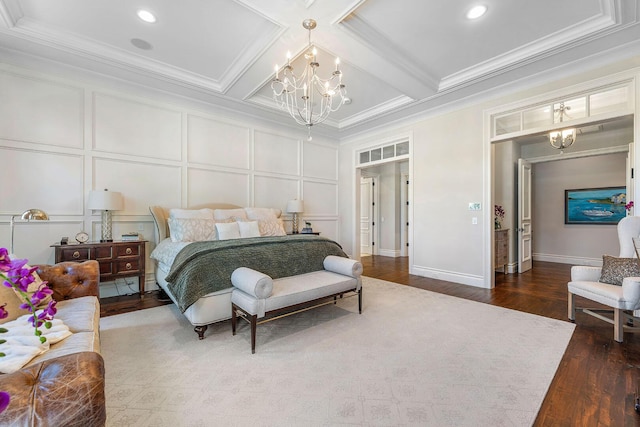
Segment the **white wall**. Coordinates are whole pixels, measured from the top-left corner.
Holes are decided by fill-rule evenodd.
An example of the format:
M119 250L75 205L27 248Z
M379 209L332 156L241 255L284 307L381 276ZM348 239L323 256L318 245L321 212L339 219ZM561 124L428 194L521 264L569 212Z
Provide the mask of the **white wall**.
M352 201L356 191L354 184L355 152L393 140L400 135L411 135L412 151L410 169L412 175L410 215L412 219L410 242L411 273L477 286L488 286L493 276L491 257L491 236L493 232L493 212L491 176L492 165L489 154L488 133L483 116L485 112L500 106L565 89L573 85L621 72L637 73L634 68L638 65L631 61L613 64L601 69L582 72L563 79L551 80L544 84L524 90L495 90L485 95L485 99L468 100L468 105L461 107L445 106L392 128L381 129L341 141L340 154L340 169L341 241L355 252L354 203ZM469 211L469 202L482 202L482 211ZM478 225L472 224L472 217L478 217ZM518 82L525 86L529 82Z
M601 264L603 254L618 256L619 249L616 225L608 225L564 224L564 190L569 189L592 188L616 186L625 187L626 177L626 152L607 155L539 163L533 165L532 191L533 223L533 257L537 260L584 265Z
M102 87L0 63L0 173L0 246L8 247L10 238L9 218L31 208L41 208L51 216L48 222L17 223L15 230L15 254L34 263L53 263L54 252L50 245L68 235L72 242L75 234L84 229L96 240L100 234L100 215L85 208L89 190L106 188L123 193L125 201L123 210L114 213L114 236L130 231L138 231L148 239L153 239L153 226L148 206L187 207L209 202L223 202L246 206L285 208L288 200L301 197L305 203L304 218L313 222L313 228L329 238L339 240L337 154L337 141L316 136L312 142L306 141L305 128L297 133L284 126L266 125L250 118L220 113L203 105L198 110L185 101L163 94L121 89L116 82L105 81ZM155 288L151 261L147 259L147 289ZM107 284L101 286L101 296L115 294L115 288ZM147 245L147 255L155 247L155 241Z

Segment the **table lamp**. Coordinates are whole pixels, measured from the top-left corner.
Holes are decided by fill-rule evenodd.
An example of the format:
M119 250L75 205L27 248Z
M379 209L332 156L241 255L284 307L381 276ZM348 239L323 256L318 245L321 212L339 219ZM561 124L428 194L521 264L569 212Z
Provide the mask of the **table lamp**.
M49 218L47 214L43 211L39 209L29 209L21 214L21 219L26 221L35 220L48 220ZM17 215L11 216L10 223L11 236L10 247L10 255L14 255L14 228L15 218Z
M304 204L302 200L295 199L288 201L286 209L288 213L292 213L293 215L292 234L298 234L298 214L304 212Z
M112 211L123 209L123 198L121 192L108 191L106 188L104 191L94 190L90 192L88 201L87 208L93 210L102 210L102 236L100 242L109 242L113 241L112 234Z

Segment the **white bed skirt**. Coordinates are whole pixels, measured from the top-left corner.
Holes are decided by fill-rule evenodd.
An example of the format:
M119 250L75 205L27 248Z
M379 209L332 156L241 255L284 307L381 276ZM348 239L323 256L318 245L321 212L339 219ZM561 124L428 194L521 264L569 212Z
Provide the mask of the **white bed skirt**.
M210 293L205 295L200 298L183 313L192 325L197 326L202 326L217 322L226 320L231 318L231 294L233 287ZM155 274L156 280L159 286L164 290L174 303L176 303L175 298L168 288L168 284L165 279L168 273L164 270L156 262Z

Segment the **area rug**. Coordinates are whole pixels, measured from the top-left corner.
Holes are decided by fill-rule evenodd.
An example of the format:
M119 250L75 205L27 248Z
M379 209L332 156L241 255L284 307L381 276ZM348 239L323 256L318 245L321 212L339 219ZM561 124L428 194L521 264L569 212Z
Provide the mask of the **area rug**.
M532 425L574 329L573 324L365 277L362 315L357 313L357 298L340 300L337 305L328 305L258 326L256 354L251 354L249 324L240 323L238 335L232 336L229 320L210 327L204 340L199 341L191 326L174 305L158 307L101 319L101 346L106 365L107 426L305 426L361 425L366 426L528 426Z

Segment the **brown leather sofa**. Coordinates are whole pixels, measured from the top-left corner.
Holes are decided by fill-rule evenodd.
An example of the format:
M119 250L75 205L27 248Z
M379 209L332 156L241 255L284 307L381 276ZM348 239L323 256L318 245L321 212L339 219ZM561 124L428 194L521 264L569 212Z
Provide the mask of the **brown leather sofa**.
M96 260L79 263L71 262L39 266L38 273L42 279L48 281L58 308L57 318L62 320L70 329L73 335L51 346L48 351L36 357L20 370L9 374L0 374L0 390L7 391L11 396L11 402L6 410L0 414L0 425L26 426L103 426L106 422L104 362L99 352L99 266ZM0 305L6 302L9 315L3 322L14 319L26 313L17 308L20 302L12 289L0 285Z

